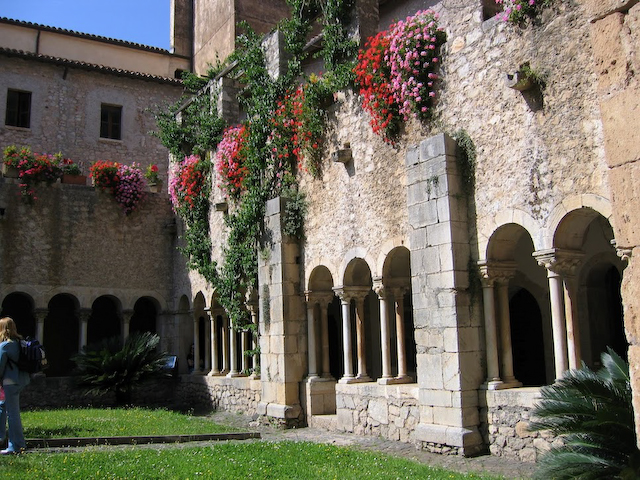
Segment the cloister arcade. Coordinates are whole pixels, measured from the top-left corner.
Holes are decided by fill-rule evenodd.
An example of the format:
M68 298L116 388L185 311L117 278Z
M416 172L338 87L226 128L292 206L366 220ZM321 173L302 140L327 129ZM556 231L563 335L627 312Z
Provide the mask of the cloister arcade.
M126 304L115 295L100 295L85 303L79 300L84 295L69 293L58 293L48 299L33 300L40 295L26 291L16 290L4 294L0 316L10 316L15 320L19 333L39 339L45 345L50 367L46 372L46 376L62 376L69 375L75 366L70 358L84 347L114 336L122 336L124 341L133 332L148 332L159 333L158 319L163 309L162 303L156 298L149 296L142 296Z
M256 329L249 328L243 329L235 328L230 322L228 316L214 295L208 307L203 292L197 292L191 309L188 297L184 295L180 298L178 313L181 351L188 353L193 345L194 366L191 373L200 375L236 377L250 375L254 378L259 378L259 358L257 343ZM250 294L246 300L247 317L253 325L257 325L257 300Z
M532 219L523 218L521 223L511 222L496 226L486 244L486 257L479 262L482 277L488 389L497 389L522 386L539 386L552 383L568 369L579 368L583 362L593 368L599 367L600 355L608 346L625 358L627 346L624 334L620 288L624 263L616 253L612 227L606 214L587 205L572 210L556 212L557 221L546 230L538 228Z

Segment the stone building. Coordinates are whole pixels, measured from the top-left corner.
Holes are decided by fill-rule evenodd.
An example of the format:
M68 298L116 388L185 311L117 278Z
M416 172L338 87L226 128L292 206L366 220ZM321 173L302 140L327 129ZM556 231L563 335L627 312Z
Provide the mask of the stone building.
M19 308L33 308L29 321L43 329L45 346L51 318L64 318L75 340L101 314L99 336L134 328L159 331L165 348L183 360L193 342L196 360L193 375L182 375L175 391L176 399L265 416L286 425L311 425L414 443L434 451L470 455L485 451L532 462L556 440L525 428L540 389L582 361L595 368L606 345L630 359L637 393L636 276L631 254L637 242L633 178L638 157L637 57L639 5L634 1L569 0L542 11L538 20L521 28L499 20L492 1L397 1L357 0L355 9L361 39L420 9L435 8L446 34L435 125L408 120L399 143L392 147L372 132L357 95L346 91L327 111L326 154L320 179L301 173L300 183L309 200L303 243L282 233L283 199L270 200L265 220L270 240L262 245L257 288L247 294L247 315L258 325L260 356L242 355L256 341L248 333L232 330L211 286L202 277L185 269L184 260L172 249L178 241L170 208L162 195L125 220L87 186L72 192L61 187L47 192L50 201L22 206L10 193L17 188L6 180L0 191L6 217L0 221L2 303L5 313L12 295L21 294ZM198 73L216 55L231 51L235 36L229 28L251 2L213 2L177 0L172 3L175 53L192 59ZM474 188L469 192L453 133L466 130L477 150ZM534 94L510 88L512 75L526 62L545 76L546 88ZM224 239L224 209L211 209L210 227L214 258L219 259ZM91 255L98 240L105 241L104 255ZM212 205L223 200L216 190ZM151 80L126 77L126 82Z

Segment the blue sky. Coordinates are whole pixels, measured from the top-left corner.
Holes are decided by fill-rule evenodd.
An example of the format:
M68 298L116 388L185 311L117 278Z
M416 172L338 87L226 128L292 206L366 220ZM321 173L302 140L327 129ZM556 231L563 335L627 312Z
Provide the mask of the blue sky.
M20 20L134 42L157 47L168 49L170 44L170 0L6 0L0 0L0 16Z

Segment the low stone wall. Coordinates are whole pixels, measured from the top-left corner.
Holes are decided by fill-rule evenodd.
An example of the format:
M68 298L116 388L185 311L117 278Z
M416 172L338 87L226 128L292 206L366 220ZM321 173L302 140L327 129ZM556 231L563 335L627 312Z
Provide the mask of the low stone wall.
M540 389L536 387L499 390L484 390L479 393L480 414L481 422L480 429L484 440L489 446L491 454L508 458L514 458L527 462L536 462L539 456L554 446L561 446L561 440L546 432L531 432L527 429L534 405L540 398Z
M409 443L413 441L413 432L419 421L418 390L417 384L399 385L357 384L338 384L336 386L337 429L361 435L379 436L387 439Z
M21 409L34 409L76 407L110 407L116 405L114 394L107 394L99 396L94 394L88 394L82 389L77 386L74 377L47 377L40 375L33 377L30 384L21 392ZM151 380L134 389L132 396L132 403L137 406L179 408L175 395L181 382L180 376Z
M177 403L183 408L204 408L249 414L255 414L261 397L261 380L247 377L241 377L229 378L222 376L183 375L176 396Z

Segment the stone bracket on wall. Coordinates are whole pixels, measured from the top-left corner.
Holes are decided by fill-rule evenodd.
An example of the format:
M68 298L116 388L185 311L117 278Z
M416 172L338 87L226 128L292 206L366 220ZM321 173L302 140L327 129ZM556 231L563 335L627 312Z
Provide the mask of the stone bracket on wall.
M407 151L406 161L408 188L407 192L408 216L410 227L412 297L417 351L418 380L420 396L420 421L414 436L428 449L438 450L445 446L467 455L477 454L483 447L479 426L477 389L483 381L480 321L471 317L468 268L470 255L466 197L458 170L455 141L446 134L440 134L423 141Z

